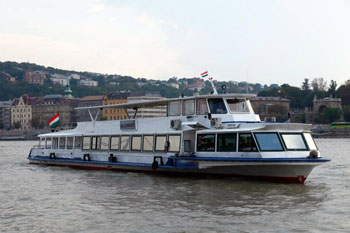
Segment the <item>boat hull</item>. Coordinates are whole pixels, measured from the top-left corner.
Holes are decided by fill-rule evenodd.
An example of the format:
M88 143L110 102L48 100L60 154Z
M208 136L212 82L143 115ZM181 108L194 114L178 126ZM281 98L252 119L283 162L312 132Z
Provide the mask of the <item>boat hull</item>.
M201 176L205 175L214 176L227 176L251 179L283 182L304 183L310 173L314 167L330 160L323 159L274 159L255 159L251 160L237 159L226 160L220 161L215 158L213 162L207 158L203 159L199 158L182 158L176 157L170 158L168 163L164 165L157 164L131 163L121 162L87 161L80 159L67 159L59 158L51 159L47 157L37 156L31 156L27 158L31 164L62 166L66 166L78 168L100 170L126 171L152 173L156 173L180 175Z

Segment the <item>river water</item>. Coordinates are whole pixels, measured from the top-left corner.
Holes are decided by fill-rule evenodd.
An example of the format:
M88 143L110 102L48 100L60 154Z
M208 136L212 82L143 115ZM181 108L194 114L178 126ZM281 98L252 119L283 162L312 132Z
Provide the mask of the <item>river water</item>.
M181 177L181 178L147 174L82 170L65 167L56 167L29 165L26 157L30 149L36 142L24 141L0 142L0 232L107 232L350 232L350 139L318 139L316 141L324 157L332 158L332 162L315 168L304 185L298 184L283 184L251 181L229 178L201 178Z

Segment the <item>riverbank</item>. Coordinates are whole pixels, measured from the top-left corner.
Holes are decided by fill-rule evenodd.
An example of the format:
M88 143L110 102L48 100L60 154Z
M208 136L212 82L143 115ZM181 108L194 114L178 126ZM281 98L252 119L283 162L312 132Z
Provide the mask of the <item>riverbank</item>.
M38 135L40 134L50 132L47 130L36 130L26 131L12 130L8 131L2 130L4 131L0 131L0 141L4 141L21 140L36 140Z

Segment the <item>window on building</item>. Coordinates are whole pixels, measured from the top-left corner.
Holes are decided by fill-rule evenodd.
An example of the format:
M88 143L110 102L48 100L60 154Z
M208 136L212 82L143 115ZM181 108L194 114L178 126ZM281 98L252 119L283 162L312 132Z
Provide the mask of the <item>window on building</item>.
M257 148L254 140L251 134L252 133L243 133L239 134L239 151L242 152L256 152L257 150Z
M169 102L168 111L168 115L171 116L176 116L180 115L181 111L180 101L175 101L173 102Z
M195 100L187 100L183 101L183 115L194 115L195 109Z
M132 136L131 150L134 151L140 151L141 149L141 136Z
M287 150L297 150L295 151L302 150L307 150L307 148L304 140L301 133L289 133L287 134L281 134L283 140Z
M156 151L163 151L165 150L166 136L167 135L157 135L156 138Z
M154 136L152 135L144 135L143 138L143 151L153 151Z
M109 137L107 136L102 136L101 139L101 144L100 149L103 150L108 150L109 148Z
M110 146L111 150L119 150L120 146L120 137L118 136L112 136L111 139Z
M224 134L218 134L217 137L217 151L220 152L235 152L236 150L236 137L237 139L236 133L228 133Z
M181 136L179 135L169 135L168 138L169 143L169 147L168 151L171 152L179 152L180 150L180 142Z
M215 134L198 134L197 137L197 151L215 151Z
M80 149L82 144L82 137L78 136L76 136L75 139L74 147L77 149Z
M130 149L130 136L121 136L121 150L124 151L129 151Z
M283 151L283 148L277 133L255 133L255 137L257 141L257 143L260 149L260 151Z
M83 137L83 150L90 150L91 138L89 137Z
M227 112L224 102L222 98L216 98L214 99L208 99L208 100L210 111L213 114L226 114Z
M199 99L197 100L196 113L198 115L204 115L208 114L207 104L206 103L206 99Z

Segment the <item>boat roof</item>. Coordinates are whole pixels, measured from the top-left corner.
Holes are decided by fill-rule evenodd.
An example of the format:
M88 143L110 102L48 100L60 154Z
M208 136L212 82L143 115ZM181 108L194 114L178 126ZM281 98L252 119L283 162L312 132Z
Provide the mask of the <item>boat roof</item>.
M170 102L176 101L187 100L198 99L209 98L213 99L214 98L229 98L246 99L250 99L257 96L255 95L257 94L236 93L233 94L224 94L206 95L202 95L186 97L172 98L167 98L155 100L143 101L127 103L116 104L106 105L94 106L84 107L80 107L76 108L77 110L90 109L115 108L127 108L150 107L155 106L166 105Z

